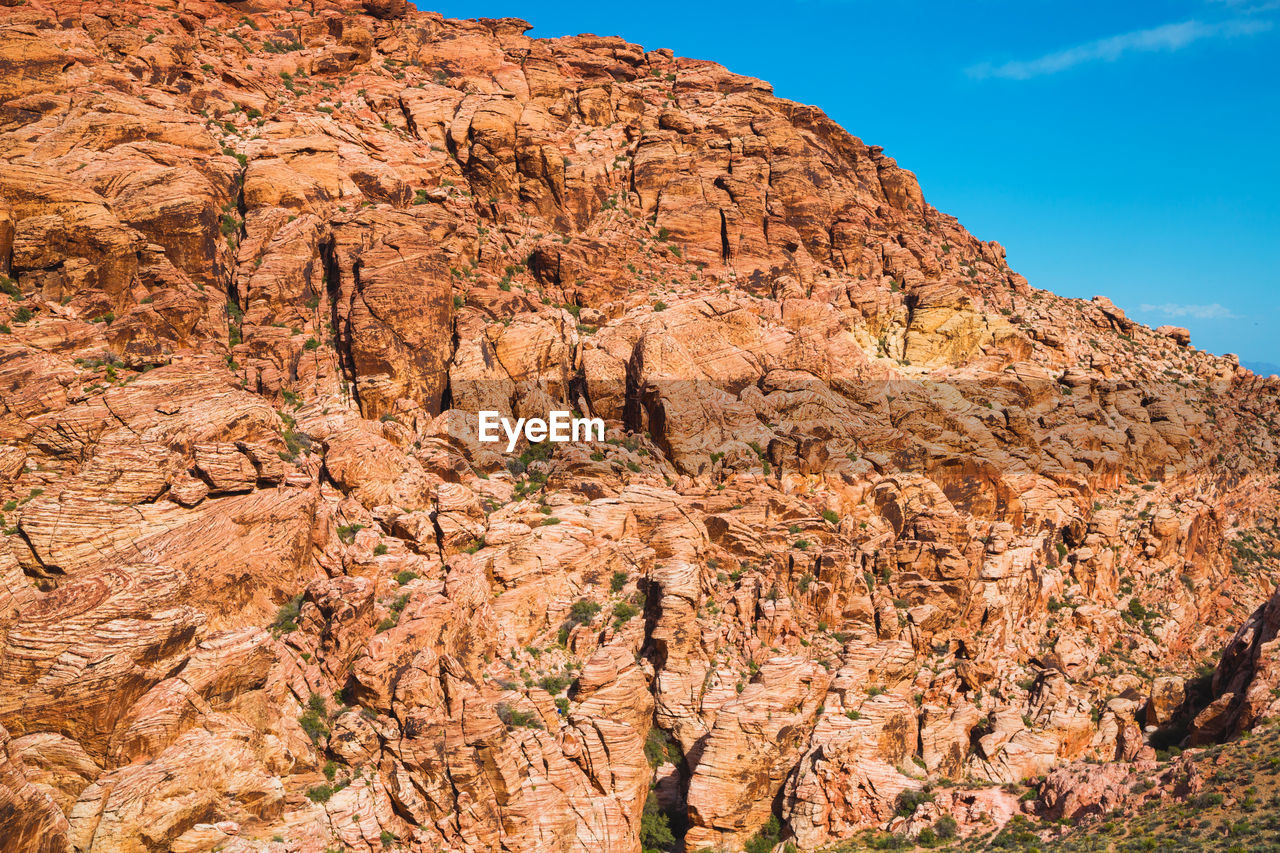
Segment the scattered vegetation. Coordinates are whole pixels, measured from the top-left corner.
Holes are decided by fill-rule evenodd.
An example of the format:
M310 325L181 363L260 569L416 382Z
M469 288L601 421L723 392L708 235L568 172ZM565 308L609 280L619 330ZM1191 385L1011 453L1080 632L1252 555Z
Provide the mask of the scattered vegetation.
M507 703L500 703L495 706L495 711L500 720L509 731L519 728L543 729L543 725L537 715L531 712L525 712L513 707Z
M303 594L299 593L279 608L270 629L277 635L298 630L297 619L300 613Z

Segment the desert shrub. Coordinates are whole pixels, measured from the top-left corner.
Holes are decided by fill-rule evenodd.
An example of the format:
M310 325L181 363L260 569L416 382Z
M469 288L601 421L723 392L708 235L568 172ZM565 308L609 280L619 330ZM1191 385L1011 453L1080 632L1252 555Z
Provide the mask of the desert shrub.
M571 605L569 613L569 621L575 624L579 624L586 625L592 622L601 609L600 603L584 598L576 601Z
M925 791L914 789L906 789L899 794L896 805L897 814L904 817L908 817L915 813L918 807L925 803L933 801L934 795Z
M327 784L322 784L309 789L306 793L307 798L318 803L325 803L330 799L335 791L331 785Z
M571 683L571 679L563 674L552 674L540 678L537 683L541 687L550 694L554 695L562 692Z
M639 613L639 609L629 602L620 602L615 605L613 610L614 624L614 628L619 628L632 618Z
M500 720L508 730L520 727L536 729L543 729L542 723L534 713L524 712L505 703L501 703L494 707Z
M958 824L954 817L950 815L944 815L938 819L933 826L933 830L939 840L948 840L956 837L958 833Z
M776 845L780 842L781 826L776 816L771 816L766 824L750 839L744 845L745 853L770 853Z
M680 764L684 757L678 742L675 741L663 730L655 726L649 730L644 746L644 752L651 766L656 767L663 763Z
M300 613L300 608L303 597L301 593L288 601L279 608L270 629L277 634L293 632L298 629L297 620Z

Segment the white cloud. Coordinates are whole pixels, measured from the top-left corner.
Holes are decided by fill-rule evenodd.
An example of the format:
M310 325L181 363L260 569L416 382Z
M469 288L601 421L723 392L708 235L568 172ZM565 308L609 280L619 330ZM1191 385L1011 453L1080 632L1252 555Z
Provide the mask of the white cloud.
M1081 64L1099 61L1112 62L1131 52L1175 52L1198 41L1252 35L1271 30L1273 21L1240 17L1218 22L1192 20L1111 36L1050 53L1034 59L1010 61L1002 64L982 63L966 69L969 75L977 79L997 78L1019 80L1061 72Z
M1240 317L1224 306L1216 303L1204 305L1168 303L1158 305L1152 304L1143 304L1138 307L1141 313L1156 314L1177 318L1187 317L1203 320L1223 320L1240 319Z

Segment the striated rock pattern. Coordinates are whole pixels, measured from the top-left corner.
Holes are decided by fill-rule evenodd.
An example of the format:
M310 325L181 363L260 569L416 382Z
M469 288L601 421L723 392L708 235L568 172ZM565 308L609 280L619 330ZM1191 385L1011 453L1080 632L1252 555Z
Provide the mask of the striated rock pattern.
M950 814L963 832L990 829L1029 809L998 786L1045 775L1041 811L1068 817L1117 799L1126 770L1080 782L1068 761L1149 761L1153 735L1195 711L1192 739L1228 737L1274 711L1276 603L1260 609L1227 649L1209 709L1192 708L1184 683L1272 593L1279 564L1276 383L1193 347L1184 328L1145 329L1102 296L1085 303L1036 290L1006 265L1004 251L928 205L913 175L812 108L773 97L767 84L611 37L530 39L522 20L451 21L395 1L11 0L0 9L0 830L5 851L303 853L339 850L639 852L643 846L736 851L775 820L779 838L811 851L875 826L915 833ZM513 455L477 440L479 409L526 417L561 408L606 420L607 444L521 444Z

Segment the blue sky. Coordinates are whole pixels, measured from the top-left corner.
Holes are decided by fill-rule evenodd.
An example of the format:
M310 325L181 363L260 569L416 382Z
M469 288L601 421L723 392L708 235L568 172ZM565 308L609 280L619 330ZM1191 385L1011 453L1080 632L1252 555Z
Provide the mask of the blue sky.
M617 34L642 45L720 62L735 71L771 81L778 96L817 105L867 143L877 144L919 176L927 201L959 218L976 236L1005 244L1011 264L1035 285L1077 298L1105 294L1143 323L1186 325L1199 348L1238 353L1245 362L1280 362L1280 0L1175 0L1125 3L982 0L962 4L908 0L889 4L838 0L632 4L489 0L431 3L418 4L453 17L521 17L535 25L530 35Z

